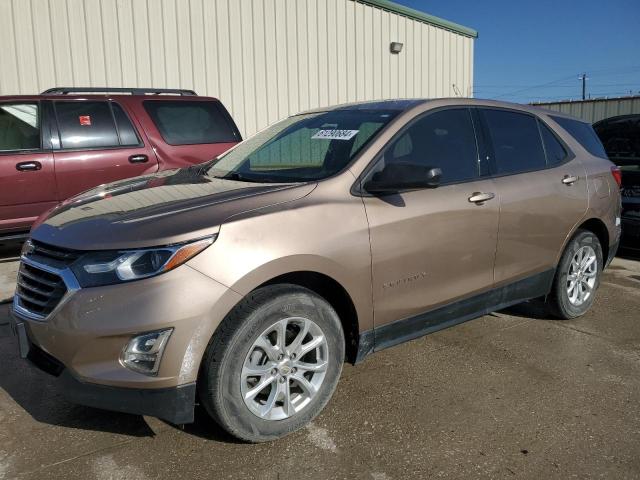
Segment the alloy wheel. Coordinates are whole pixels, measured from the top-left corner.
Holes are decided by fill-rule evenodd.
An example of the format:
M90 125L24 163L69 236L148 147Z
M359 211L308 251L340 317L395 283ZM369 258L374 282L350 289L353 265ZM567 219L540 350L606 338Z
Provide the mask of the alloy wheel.
M288 418L304 409L311 402L318 392L324 380L328 364L328 345L322 329L314 322L306 318L298 317L289 317L278 321L263 331L254 342L247 353L241 372L241 392L245 404L254 415L266 420L280 420Z
M586 302L592 294L596 283L598 271L598 263L596 253L592 247L587 245L580 248L574 255L569 266L566 288L569 302L575 306L579 306Z

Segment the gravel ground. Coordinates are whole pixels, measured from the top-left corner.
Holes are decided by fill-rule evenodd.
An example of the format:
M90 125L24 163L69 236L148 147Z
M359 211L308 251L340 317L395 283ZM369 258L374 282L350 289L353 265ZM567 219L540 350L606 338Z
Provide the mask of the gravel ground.
M582 319L571 321L550 321L529 305L498 312L376 354L357 367L345 366L338 390L326 410L309 427L278 442L259 445L236 444L199 411L197 422L182 429L152 418L113 413L67 404L56 391L51 378L18 358L16 342L8 328L8 303L0 308L0 479L41 479L271 478L360 478L373 480L434 477L451 478L640 478L640 262L617 259L604 276L594 308ZM0 265L1 298L11 296L16 265L8 253Z

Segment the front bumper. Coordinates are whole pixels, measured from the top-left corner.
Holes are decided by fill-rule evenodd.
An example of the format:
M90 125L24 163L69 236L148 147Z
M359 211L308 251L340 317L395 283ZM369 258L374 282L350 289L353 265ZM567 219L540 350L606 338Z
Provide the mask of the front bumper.
M21 315L18 309L13 310L14 326L22 356L57 378L62 394L73 402L98 408L157 417L179 424L193 421L196 383L201 359L212 336L220 322L240 299L240 295L187 265L183 265L165 274L130 283L75 290L54 313L45 319L39 320ZM174 330L165 348L157 375L145 375L126 368L120 361L122 350L132 337L147 332L170 328Z
M23 321L13 319L11 328L18 337L20 356L27 359L38 368L56 378L56 386L60 393L70 402L96 408L132 414L152 416L160 418L175 424L193 423L196 389L196 383L192 382L174 387L153 389L147 388L132 388L116 387L85 382L78 379L58 360L43 350L32 342L27 331L27 327Z

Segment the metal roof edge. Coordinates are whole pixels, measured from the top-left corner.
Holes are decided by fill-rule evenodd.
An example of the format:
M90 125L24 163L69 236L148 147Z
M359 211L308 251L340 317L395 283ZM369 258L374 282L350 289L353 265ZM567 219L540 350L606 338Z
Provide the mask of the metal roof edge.
M605 97L589 98L584 100L580 99L569 99L553 101L537 102L532 102L528 104L536 106L541 105L556 105L563 104L590 103L612 101L627 100L631 100L640 99L640 95L625 95L627 96L609 97Z
M389 0L351 0L361 3L367 4L417 20L450 30L457 33L474 38L478 38L478 32L474 29L425 13L415 9L398 4Z

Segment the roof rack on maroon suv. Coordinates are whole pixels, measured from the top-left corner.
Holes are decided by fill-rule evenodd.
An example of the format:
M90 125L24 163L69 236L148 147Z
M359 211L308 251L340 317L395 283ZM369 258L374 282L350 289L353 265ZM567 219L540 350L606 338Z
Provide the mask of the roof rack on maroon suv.
M0 177L2 181L0 192L0 241L23 238L38 216L77 194L102 184L146 174L192 166L215 158L242 140L241 134L229 113L218 99L183 89L88 86L51 88L37 95L0 96Z
M184 96L197 96L196 92L192 90L184 89L146 88L124 88L102 87L93 87L89 88L77 87L56 87L45 90L40 94L45 95L53 94L60 95L65 95L71 93L128 93L132 95L141 95L152 94L156 95L163 94L172 94Z

